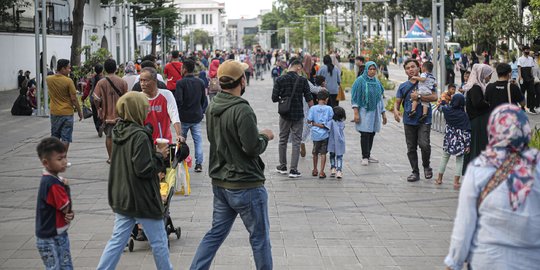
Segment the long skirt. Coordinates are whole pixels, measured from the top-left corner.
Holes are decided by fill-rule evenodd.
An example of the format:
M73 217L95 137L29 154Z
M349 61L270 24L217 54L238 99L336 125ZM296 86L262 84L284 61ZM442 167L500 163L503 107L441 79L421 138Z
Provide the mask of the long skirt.
M471 148L469 153L465 155L464 160L463 173L464 175L468 164L473 160L480 155L480 154L486 147L488 143L487 126L490 113L485 113L487 114L482 115L470 120L471 124Z

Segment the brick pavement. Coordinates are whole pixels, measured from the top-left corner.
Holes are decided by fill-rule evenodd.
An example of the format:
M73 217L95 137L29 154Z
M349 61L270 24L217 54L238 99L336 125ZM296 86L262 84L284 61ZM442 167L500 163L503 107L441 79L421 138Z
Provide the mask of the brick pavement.
M439 187L424 179L416 183L407 183L405 179L410 170L407 159L402 124L396 124L390 116L389 123L376 137L373 153L382 163L360 167L360 137L349 121L346 128L347 150L344 159L344 178L340 181L330 178L322 180L308 176L312 165L311 158L301 158L299 170L305 174L301 179L289 179L273 172L277 162L277 139L271 142L262 157L267 166L266 170L274 264L276 269L441 269L443 257L447 252L458 193L452 189L453 163L449 162L449 169L443 185ZM0 146L0 269L41 269L42 265L35 247L34 229L35 203L41 168L35 153L35 147L38 141L49 134L49 119L36 117L14 117L9 114L13 93L0 93L0 129L3 135ZM107 202L107 182L108 168L103 140L97 137L89 119L75 125L74 142L70 148L69 159L73 164L64 175L71 180L76 217L70 230L71 249L76 269L94 269L112 230L113 216ZM174 196L171 207L173 222L182 227L182 237L178 240L171 234L171 259L176 269L187 269L200 240L211 225L212 198L210 181L206 172L192 175L192 196ZM212 269L255 269L246 230L238 220L215 258ZM271 80L253 81L245 95L257 113L260 128L270 128L278 134L278 118L276 105L270 102ZM125 252L120 260L119 269L155 269L153 258L147 242L135 242L135 252ZM442 134L432 133L432 167L436 168L441 156ZM348 119L352 119L352 111L347 100L343 106L347 109Z

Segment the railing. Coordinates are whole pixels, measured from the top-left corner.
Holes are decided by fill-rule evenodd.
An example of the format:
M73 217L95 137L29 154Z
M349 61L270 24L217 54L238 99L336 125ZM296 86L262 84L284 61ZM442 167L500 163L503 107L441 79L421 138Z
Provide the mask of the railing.
M18 20L0 21L0 32L26 33L34 33L34 20L35 19L31 18L22 17ZM65 20L61 20L57 21L47 20L47 33L55 35L72 35L72 25L71 21Z
M438 110L438 106L433 104L432 105L432 122L431 129L438 132L443 133L445 132L445 128L446 124L444 116L442 112Z

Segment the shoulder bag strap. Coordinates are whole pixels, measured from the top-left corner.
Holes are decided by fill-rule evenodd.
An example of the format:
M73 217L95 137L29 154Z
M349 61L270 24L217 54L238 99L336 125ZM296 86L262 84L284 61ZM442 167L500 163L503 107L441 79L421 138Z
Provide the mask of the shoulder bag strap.
M180 76L181 76L181 71L178 69L179 68L174 65L175 62L171 62L171 64L176 71L177 71Z
M121 97L123 94L113 83L111 79L109 77L105 77L119 97Z
M477 211L481 204L488 194L499 186L499 185L507 180L510 170L514 167L517 162L519 158L517 153L511 153L508 157L495 172L491 178L483 189L479 195L477 202Z
M512 103L511 90L511 85L510 81L508 82L507 91L508 99L510 104Z

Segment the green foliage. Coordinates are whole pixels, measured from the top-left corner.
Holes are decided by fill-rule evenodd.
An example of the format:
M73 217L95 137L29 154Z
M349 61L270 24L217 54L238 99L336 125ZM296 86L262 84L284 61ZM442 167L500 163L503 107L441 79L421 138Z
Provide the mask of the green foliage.
M13 8L18 9L22 9L29 6L31 2L32 1L26 0L0 0L0 22L6 22L10 21L14 19L13 13Z
M180 26L180 16L179 9L174 6L174 0L133 0L132 2L149 5L150 6L143 9L133 7L138 11L134 13L137 21L151 28L152 32L152 53L155 53L158 33L160 32L160 22L159 18L164 18L165 22L165 27L164 32L165 39L169 39L175 36L174 30L176 26Z
M384 89L387 90L394 90L395 88L395 83L386 78L382 73L378 73L377 77L383 86Z
M467 46L462 48L462 53L464 53L470 55L473 50L472 44L471 46Z
M257 38L255 34L253 34L243 35L242 39L244 46L246 49L250 48L258 42Z
M540 0L530 0L530 4L529 8L532 14L531 19L531 26L532 34L535 36L540 36Z
M387 100L387 103L385 107L386 111L391 112L393 112L394 108L395 100L396 102L396 97L391 97L391 98ZM404 111L403 106L400 106L400 112L403 113Z
M354 82L356 79L356 75L354 70L350 70L345 67L342 67L341 82L341 86L342 86L344 90L348 91L348 89L352 88L352 86Z
M93 69L96 64L102 64L108 59L112 57L111 53L105 48L101 48L91 54L87 61L79 66L74 66L72 69L74 76L76 80L85 77L93 72ZM86 50L90 46L85 46L80 50L82 51Z
M536 127L533 130L533 131L530 143L529 144L530 147L534 147L535 148L540 149L540 128Z
M369 61L373 61L378 65L376 66L380 66L383 64L388 64L389 60L390 57L385 54L386 46L386 41L382 38L377 36L372 39L367 41L366 40L366 45L365 50L366 48L369 52L365 55Z
M192 31L193 35L193 39L194 39L193 43L196 45L202 45L203 49L205 49L213 43L213 39L206 30L196 29ZM190 35L185 35L184 37L183 35L183 39L188 45L190 42ZM193 49L195 48L191 48L189 49Z

